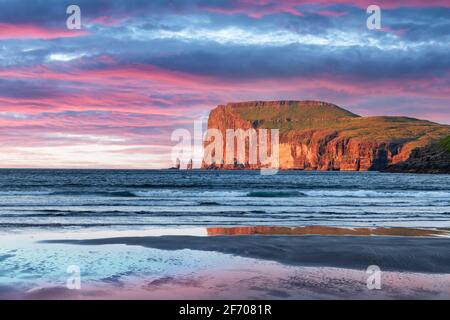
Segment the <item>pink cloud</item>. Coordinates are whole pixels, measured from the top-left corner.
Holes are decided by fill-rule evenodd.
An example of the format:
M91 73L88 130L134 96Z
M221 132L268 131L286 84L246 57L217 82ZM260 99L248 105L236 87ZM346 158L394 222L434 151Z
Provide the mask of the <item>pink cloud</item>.
M226 14L245 14L252 18L259 19L265 16L278 13L288 13L297 16L303 16L303 13L299 11L296 7L298 4L294 1L289 0L285 1L259 0L245 0L241 1L233 1L233 6L229 8L218 7L213 5L202 7L207 11L215 13Z
M320 15L330 17L339 17L344 16L348 14L347 12L341 12L329 10L322 10L317 12Z
M7 39L43 39L45 40L61 38L74 37L84 36L88 34L88 31L57 29L44 27L35 25L23 24L10 24L0 23L0 39L4 40Z
M106 26L115 26L119 25L126 20L126 18L122 18L107 16L100 16L90 20L90 23Z
M204 115L217 104L231 101L292 99L297 100L312 99L329 101L345 107L355 106L373 97L429 98L446 100L450 95L450 90L446 82L450 75L442 77L417 78L384 80L362 79L355 76L340 76L329 74L318 74L313 77L293 77L288 80L283 78L237 79L232 81L208 76L200 76L166 70L152 66L135 65L119 66L114 65L97 70L85 70L75 69L69 72L56 71L44 66L16 69L0 69L0 77L40 80L46 79L71 82L75 87L73 92L69 89L67 94L54 94L33 99L25 97L0 97L0 129L5 134L2 139L7 144L24 144L31 141L37 145L73 143L73 140L38 138L29 139L24 137L31 134L34 138L49 132L114 136L125 138L123 144L138 143L146 144L152 141L166 141L170 134L165 131L146 133L148 127L168 127L175 126L184 127L189 124L189 120ZM418 109L408 115L446 123L450 122L441 105L434 109L428 105ZM374 108L380 112L390 115L397 110L400 115L402 108L396 109L394 105L390 108ZM71 114L64 111L93 111L109 111L102 113ZM194 96L198 101L193 104L186 104L186 97ZM7 132L15 132L12 137ZM46 111L45 117L39 114ZM207 98L213 94L215 98Z
M372 0L357 0L353 1L345 0L316 1L312 0L245 0L241 1L233 1L231 7L221 7L210 5L202 7L204 10L215 13L235 15L233 14L244 14L250 17L258 19L268 15L283 13L288 13L297 16L304 16L298 7L302 5L308 5L315 4L327 6L334 5L349 5L362 8L366 8L370 5L374 4ZM383 9L391 9L403 7L450 7L450 2L447 0L431 0L427 1L419 0L386 0L376 4ZM324 10L321 15L330 16L344 15L346 13Z
M145 89L151 87L157 90L171 92L177 91L206 93L213 92L227 92L232 93L237 91L254 92L266 91L268 86L274 90L295 90L295 88L326 88L336 91L344 91L349 94L400 94L412 96L448 97L449 91L446 87L446 80L450 75L443 77L388 79L364 79L354 76L342 76L330 74L318 74L313 77L292 77L287 81L278 78L240 79L229 80L211 76L198 75L162 69L151 65L141 65L109 66L94 70L75 69L68 72L56 71L44 66L11 69L0 69L0 76L19 79L44 79L75 82L92 93L92 85L99 86L112 86L107 89L109 100L119 104L126 104L132 101L137 105L142 104L149 100ZM97 91L92 94L83 95L84 105L94 105L99 104L99 96ZM68 94L62 103L62 108L80 103L75 96ZM134 88L134 90L110 90L115 87L122 88L127 86Z

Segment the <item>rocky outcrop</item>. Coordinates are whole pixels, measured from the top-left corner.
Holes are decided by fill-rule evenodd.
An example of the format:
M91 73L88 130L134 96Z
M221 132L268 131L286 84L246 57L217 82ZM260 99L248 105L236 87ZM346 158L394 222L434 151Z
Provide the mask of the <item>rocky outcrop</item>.
M280 166L284 169L300 169L323 170L348 170L357 171L362 170L379 169L385 167L388 162L392 161L392 158L399 155L397 146L385 142L371 141L362 141L356 138L352 138L340 137L337 131L332 132L322 131L309 131L293 137L288 136L281 140L280 149Z
M219 129L225 137L227 129L279 129L280 133L279 156L279 163L280 169L314 170L342 170L355 171L382 170L394 164L402 163L409 159L413 150L424 147L441 138L450 135L450 126L442 125L427 121L403 117L361 117L335 105L323 102L313 101L275 101L271 102L255 101L256 102L232 103L218 106L210 114L208 122L208 129ZM203 164L203 168L216 169L258 169L261 164L235 163L229 164ZM224 156L226 156L226 149L224 144ZM248 149L245 156L248 160ZM210 143L205 142L205 147Z
M412 151L408 159L405 161L390 165L386 171L391 172L398 172L421 173L445 173L450 174L450 152L436 144L416 149Z

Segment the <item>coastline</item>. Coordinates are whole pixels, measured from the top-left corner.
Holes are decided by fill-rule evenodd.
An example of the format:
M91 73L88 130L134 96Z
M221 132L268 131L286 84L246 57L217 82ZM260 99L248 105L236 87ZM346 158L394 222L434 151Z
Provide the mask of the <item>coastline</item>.
M109 282L95 283L84 285L81 290L69 290L63 286L45 285L28 290L22 291L16 287L0 286L0 298L8 300L26 299L31 300L121 300L125 299L140 300L298 300L314 300L318 299L335 300L347 300L384 299L388 300L413 299L450 300L450 279L448 274L405 273L393 272L382 272L383 283L380 290L368 290L367 285L367 273L363 270L357 270L337 268L291 267L278 264L264 263L258 262L246 265L244 270L233 267L225 267L207 271L202 270L188 275L153 277L142 277L116 282Z
M265 235L221 236L206 237L186 236L179 235L177 236L142 237L128 237L76 240L57 240L41 241L45 244L65 244L94 246L109 245L118 245L137 246L168 251L188 250L214 252L255 259L273 261L287 265L297 266L330 267L360 270L365 269L371 265L378 265L382 270L401 272L446 273L450 272L450 254L448 250L450 246L450 239L425 237L383 236L333 236L305 235L301 236Z
M11 241L0 252L0 299L55 299L59 300L120 299L300 299L450 299L450 239L442 234L448 230L392 228L398 235L368 235L388 228L347 228L310 226L293 228L275 227L258 227L175 229L161 229L135 232L130 230L107 234L97 233L58 233L15 236L19 241ZM82 271L82 286L80 290L66 289L67 265L78 264ZM382 286L380 290L369 290L367 286L368 266L378 265L382 273ZM306 235L294 234L299 230L313 232L322 231L324 235ZM212 235L211 231L231 234L237 231L248 233L229 235ZM365 235L344 235L349 230ZM256 231L267 234L251 234ZM287 235L288 228L293 233Z
M99 265L97 270L88 268L89 278L83 278L81 290L70 290L65 287L65 275L55 279L43 278L33 284L7 283L0 286L0 299L54 299L73 300L106 299L259 299L450 299L450 255L448 251L450 239L446 238L423 236L357 236L335 235L231 235L225 236L161 235L80 239L76 240L71 236L66 236L61 239L35 241L33 245L60 257L63 252L68 256L57 263L78 261L84 269L92 264ZM376 264L382 272L382 286L380 290L369 290L367 286L367 268ZM15 258L15 251L0 256L3 263ZM105 276L102 271L106 267L111 274ZM34 253L42 250L30 248Z

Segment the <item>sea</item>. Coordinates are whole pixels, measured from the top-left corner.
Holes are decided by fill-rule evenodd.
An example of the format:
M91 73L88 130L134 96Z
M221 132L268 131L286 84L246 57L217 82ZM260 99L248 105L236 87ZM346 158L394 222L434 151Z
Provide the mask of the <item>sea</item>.
M387 273L383 285L384 290L366 290L366 268L346 269L326 264L299 266L280 263L270 257L281 250L267 237L251 240L260 242L253 250L262 250L268 257L256 258L239 249L239 237L227 239L236 243L235 255L213 250L195 250L182 242L193 237L206 245L212 240L207 230L211 227L246 226L309 226L314 225L352 227L362 226L450 228L450 175L424 175L369 172L336 172L280 171L277 175L263 176L259 171L97 170L6 170L0 170L0 299L86 299L101 298L124 299L212 299L248 299L341 298L355 297L382 298L415 297L425 293L432 298L449 297L449 274L412 274L399 272ZM366 257L368 266L376 262L384 270L386 261L369 247L355 244L354 249L342 258L351 264L354 255ZM174 250L142 245L127 244L127 239L150 239L180 241ZM434 254L431 246L430 258L442 269L449 257ZM392 247L405 257L403 245L392 240ZM89 243L78 244L73 240L98 239L102 244ZM427 259L410 253L411 264ZM447 239L424 239L428 246ZM323 251L324 259L334 259L335 255ZM311 236L319 243L332 240ZM418 248L423 242L418 238L403 241L417 241Z
M261 175L259 171L213 171L195 170L189 171L167 170L51 170L5 169L0 171L0 233L23 233L41 231L108 230L137 230L151 227L166 228L225 226L306 226L311 225L357 227L415 227L450 228L450 175L408 174L398 174L374 172L338 172L282 171L274 175Z

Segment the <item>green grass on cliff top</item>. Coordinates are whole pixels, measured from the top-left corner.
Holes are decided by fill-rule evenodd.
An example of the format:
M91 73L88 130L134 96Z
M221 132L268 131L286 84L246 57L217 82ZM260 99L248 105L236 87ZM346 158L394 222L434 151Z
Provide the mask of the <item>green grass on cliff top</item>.
M443 139L438 142L438 145L449 153L450 153L450 136L447 136L447 137Z
M428 121L405 117L390 117L386 116L366 117L361 117L337 106L327 103L307 101L299 102L290 101L277 106L269 103L245 103L233 105L243 119L251 121L257 128L280 129L281 133L293 133L308 130L334 130L339 131L340 135L346 137L357 137L363 140L376 140L381 141L390 140L407 141L421 138L429 140L438 140L446 136L450 136L450 126L442 125ZM448 148L449 139L442 143Z

